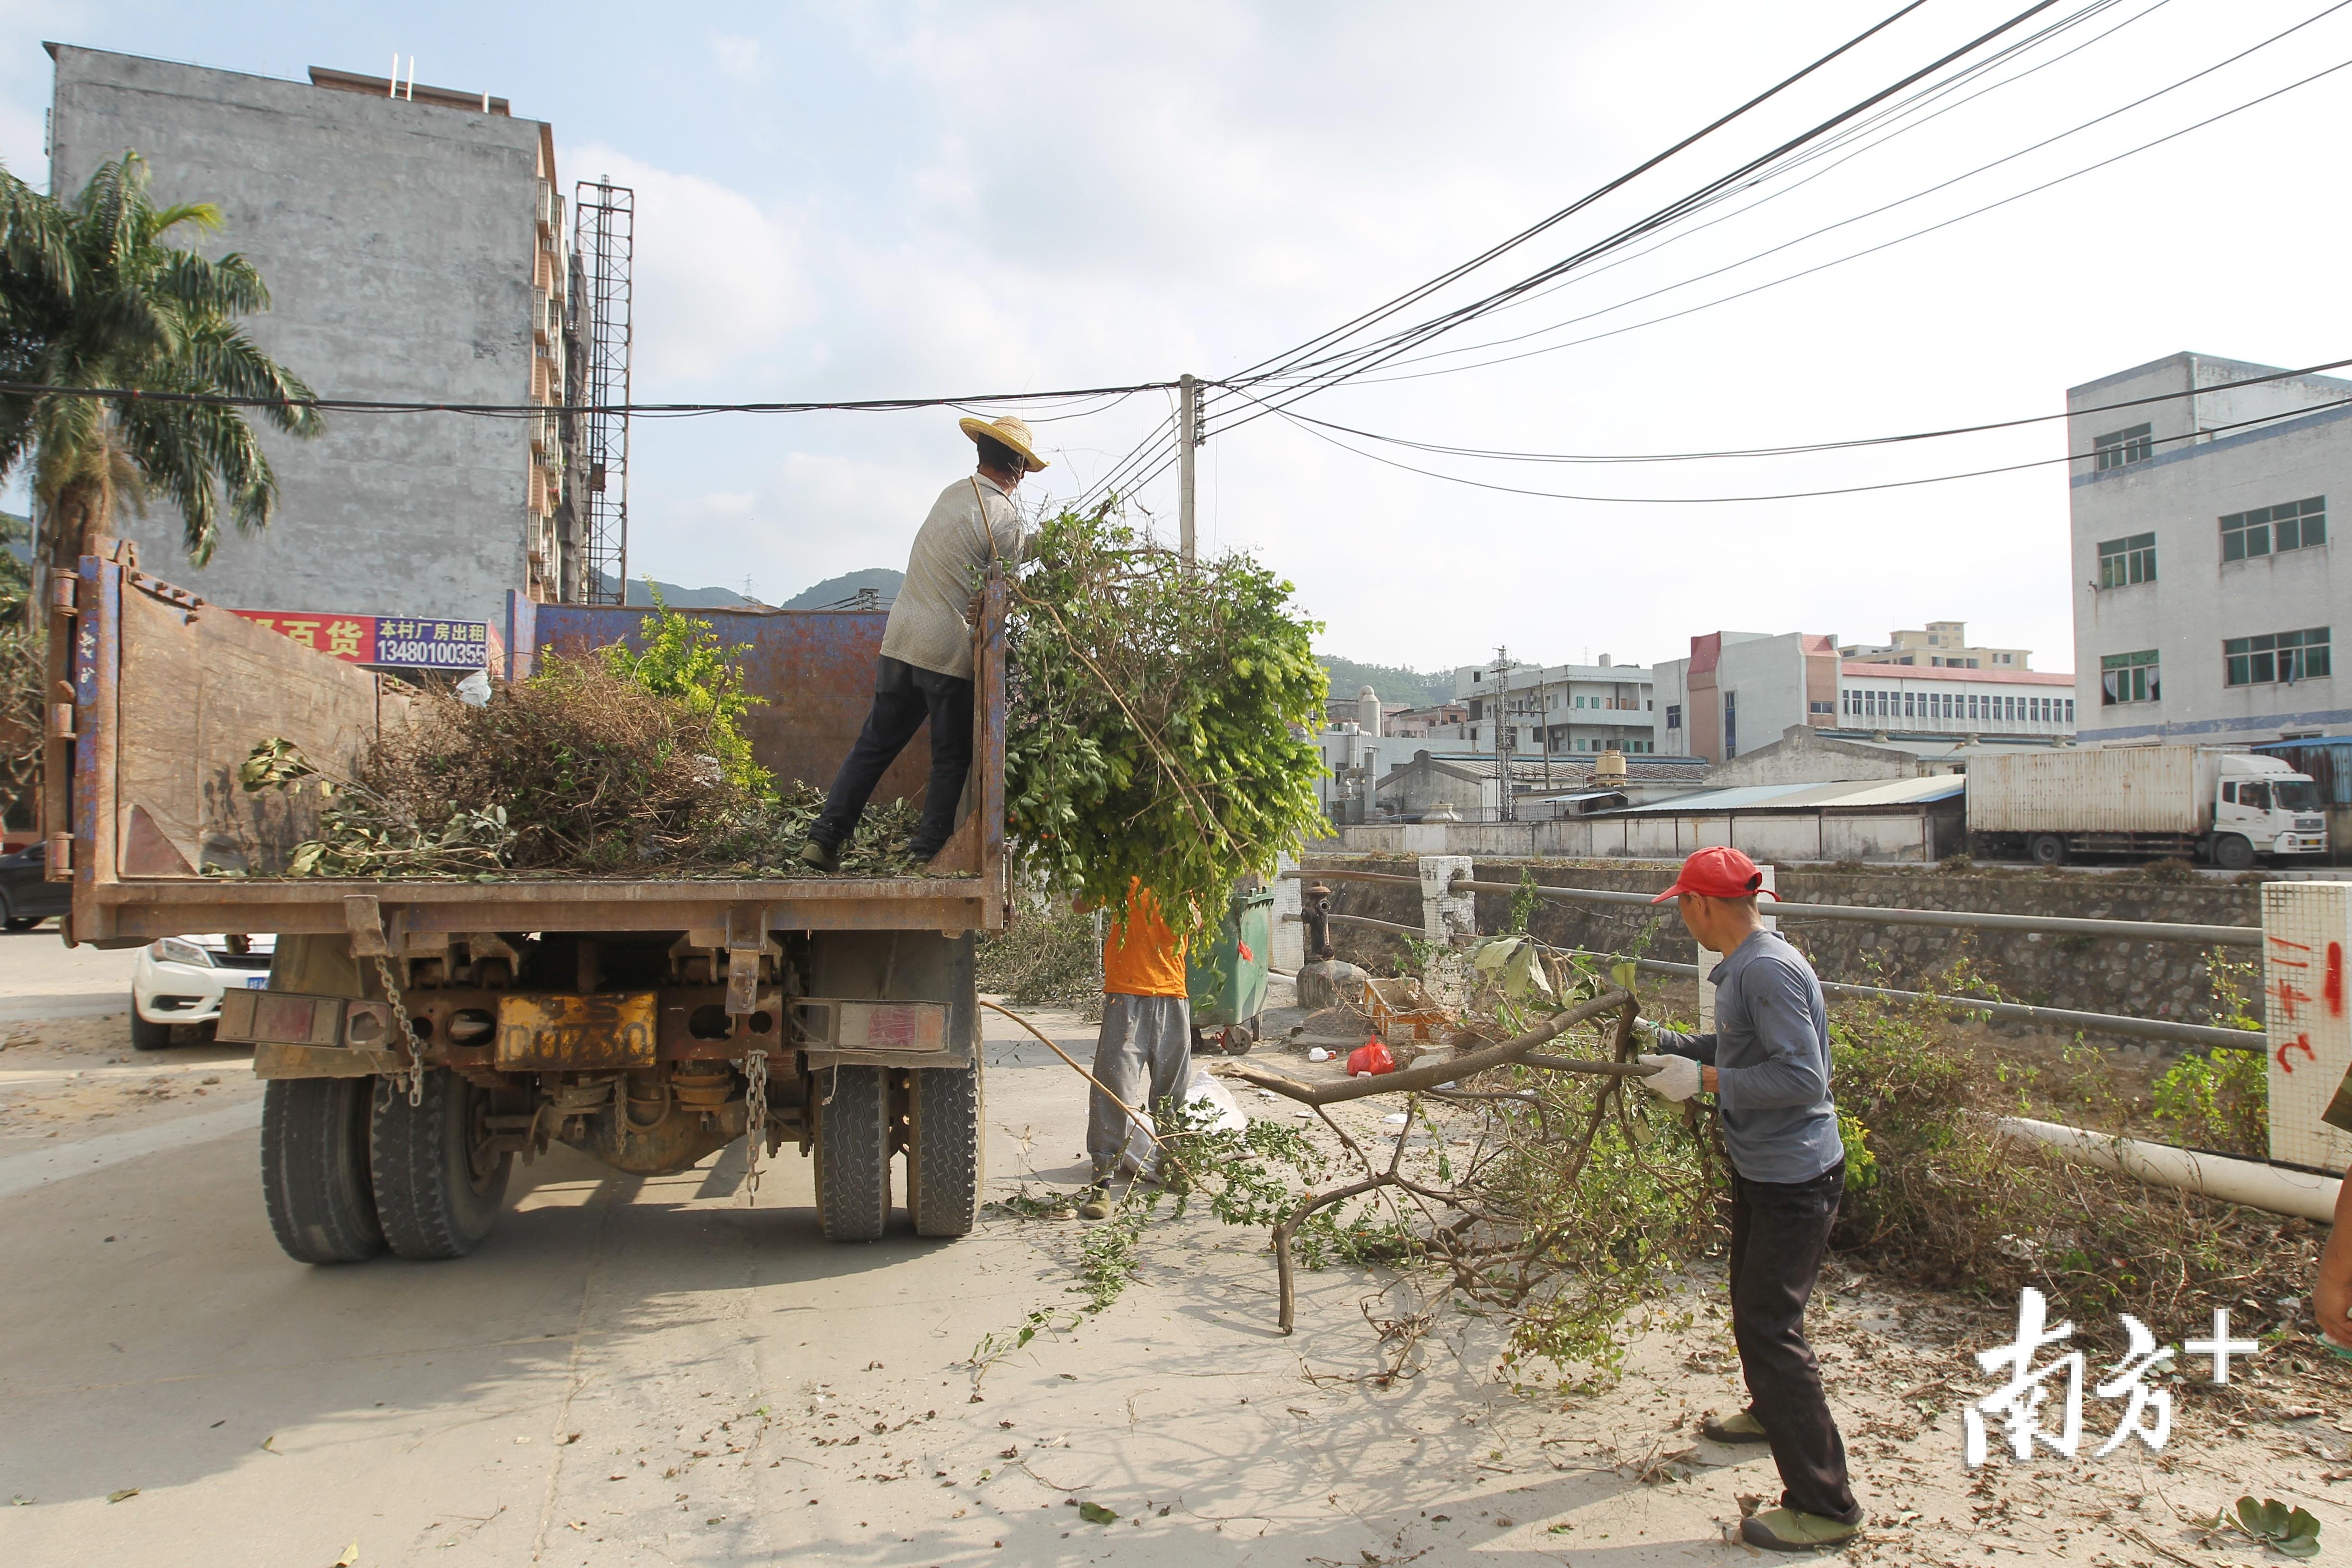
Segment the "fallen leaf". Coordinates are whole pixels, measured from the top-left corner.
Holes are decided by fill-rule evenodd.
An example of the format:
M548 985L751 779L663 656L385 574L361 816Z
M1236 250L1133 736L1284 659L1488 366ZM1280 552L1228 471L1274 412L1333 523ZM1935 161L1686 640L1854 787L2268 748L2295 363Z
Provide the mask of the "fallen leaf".
M355 1539L334 1562L331 1568L352 1568L359 1560L359 1544Z
M106 1500L110 1503L117 1503L139 1495L141 1489L135 1486L116 1490L108 1494Z
M278 1451L274 1448L275 1435L273 1434L264 1439L260 1447L263 1451L278 1454Z
M1079 1516L1087 1522L1097 1524L1108 1524L1117 1521L1120 1516L1115 1511L1102 1505L1090 1501L1083 1501L1078 1504Z

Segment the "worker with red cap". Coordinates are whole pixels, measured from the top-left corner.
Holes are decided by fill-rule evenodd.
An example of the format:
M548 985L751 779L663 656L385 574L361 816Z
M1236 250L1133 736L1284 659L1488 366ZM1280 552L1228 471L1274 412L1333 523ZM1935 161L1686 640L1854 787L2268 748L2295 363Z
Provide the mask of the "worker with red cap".
M1637 1082L1677 1102L1701 1091L1714 1093L1733 1168L1729 1280L1734 1333L1750 1397L1748 1408L1726 1419L1708 1418L1701 1430L1717 1442L1769 1444L1785 1489L1780 1505L1743 1520L1743 1539L1768 1549L1796 1551L1842 1544L1858 1533L1863 1513L1850 1489L1843 1445L1802 1324L1844 1188L1844 1154L1831 1090L1831 1055L1823 993L1806 958L1763 922L1757 905L1763 876L1751 858L1735 848L1710 846L1688 857L1675 884L1654 901L1675 900L1683 923L1702 948L1724 955L1707 977L1715 989L1716 1030L1692 1035L1642 1025L1658 1050L1639 1059L1661 1070Z

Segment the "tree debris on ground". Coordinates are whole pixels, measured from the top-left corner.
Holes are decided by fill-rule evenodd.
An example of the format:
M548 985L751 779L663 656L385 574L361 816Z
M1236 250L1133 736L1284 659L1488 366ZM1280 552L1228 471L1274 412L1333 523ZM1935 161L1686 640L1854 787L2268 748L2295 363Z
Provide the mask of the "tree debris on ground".
M1433 1053L1402 1074L1310 1082L1253 1062L1217 1069L1300 1104L1319 1137L1280 1152L1162 1120L1179 1199L1273 1234L1282 1327L1288 1327L1292 1257L1313 1268L1337 1261L1380 1267L1412 1300L1380 1329L1390 1376L1404 1375L1414 1346L1451 1307L1505 1327L1504 1369L1516 1378L1580 1381L1617 1369L1632 1330L1648 1312L1678 1310L1688 1274L1727 1245L1727 1163L1714 1120L1694 1102L1674 1106L1633 1086L1629 964L1611 971L1513 935L1482 944L1473 1007L1449 1057ZM2121 1344L2120 1313L2130 1312L2163 1341L2210 1330L2216 1308L2285 1308L2287 1341L2308 1336L2307 1289L2326 1227L2144 1184L2000 1138L1996 1121L2021 1108L2018 1077L1959 1041L1934 1010L1847 1005L1832 1012L1833 1079L1847 1159L1847 1191L1832 1248L1892 1279L1951 1292L1993 1317L2013 1315L2021 1288L2034 1285L2082 1320L2086 1342ZM2296 1356L2297 1371L2352 1390L2352 1367ZM1376 1096L1383 1111L1402 1095L1402 1113L1369 1126L1346 1102ZM1150 1244L1139 1212L1123 1249L1129 1269ZM1139 1189L1128 1202L1147 1213L1160 1198Z

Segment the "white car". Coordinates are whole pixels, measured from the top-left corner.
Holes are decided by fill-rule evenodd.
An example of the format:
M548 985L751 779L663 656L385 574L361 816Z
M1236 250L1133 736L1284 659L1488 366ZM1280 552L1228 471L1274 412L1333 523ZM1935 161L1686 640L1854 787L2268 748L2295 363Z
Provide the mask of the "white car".
M202 934L163 938L138 951L132 979L131 1045L139 1050L159 1050L170 1046L173 1025L206 1025L217 1022L224 991L232 988L266 989L275 942L274 935Z

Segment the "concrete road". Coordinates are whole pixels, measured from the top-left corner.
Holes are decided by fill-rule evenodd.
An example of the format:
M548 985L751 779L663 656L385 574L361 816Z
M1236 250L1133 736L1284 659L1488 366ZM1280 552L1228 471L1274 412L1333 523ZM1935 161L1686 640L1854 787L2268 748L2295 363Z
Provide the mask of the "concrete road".
M195 1047L120 1066L91 1046L78 1068L69 1044L0 1055L0 1107L79 1070L81 1100L0 1145L0 1563L334 1564L969 1563L1718 1563L1741 1497L1776 1493L1769 1455L1698 1443L1696 1417L1738 1402L1714 1292L1693 1299L1694 1326L1634 1333L1624 1380L1587 1397L1519 1396L1496 1375L1492 1334L1457 1319L1391 1381L1378 1325L1412 1315L1412 1289L1352 1268L1305 1274L1297 1336L1277 1335L1264 1235L1196 1217L1146 1232L1134 1283L1111 1308L1071 1331L1081 1226L994 1211L971 1238L830 1247L817 1235L806 1163L787 1152L747 1207L738 1150L673 1179L623 1178L562 1151L516 1177L510 1211L475 1258L311 1269L286 1260L268 1235L256 1174L257 1084ZM1815 1334L1888 1562L1973 1555L1988 1535L2040 1562L2120 1545L2095 1515L2177 1534L2152 1495L2208 1508L2255 1464L2342 1530L2347 1517L2314 1486L2321 1458L2282 1461L2249 1439L2224 1452L2210 1414L2183 1415L2182 1463L2158 1485L2143 1463L2042 1467L2001 1486L2072 1487L2072 1509L1982 1523L1959 1468L1956 1406L1925 1416L1904 1397L1920 1377L1969 1378L1948 1322L1914 1331L1856 1279L1816 1298ZM988 1048L989 1159L998 1196L1071 1183L1081 1170L1082 1086L1050 1053L992 1018ZM974 1347L1029 1321L1045 1331L975 1378ZM1065 1017L1049 1030L1082 1058L1089 1030Z
M135 949L102 951L87 945L68 949L51 921L33 931L20 933L0 933L0 1022L100 1016L110 1013L127 1013Z

